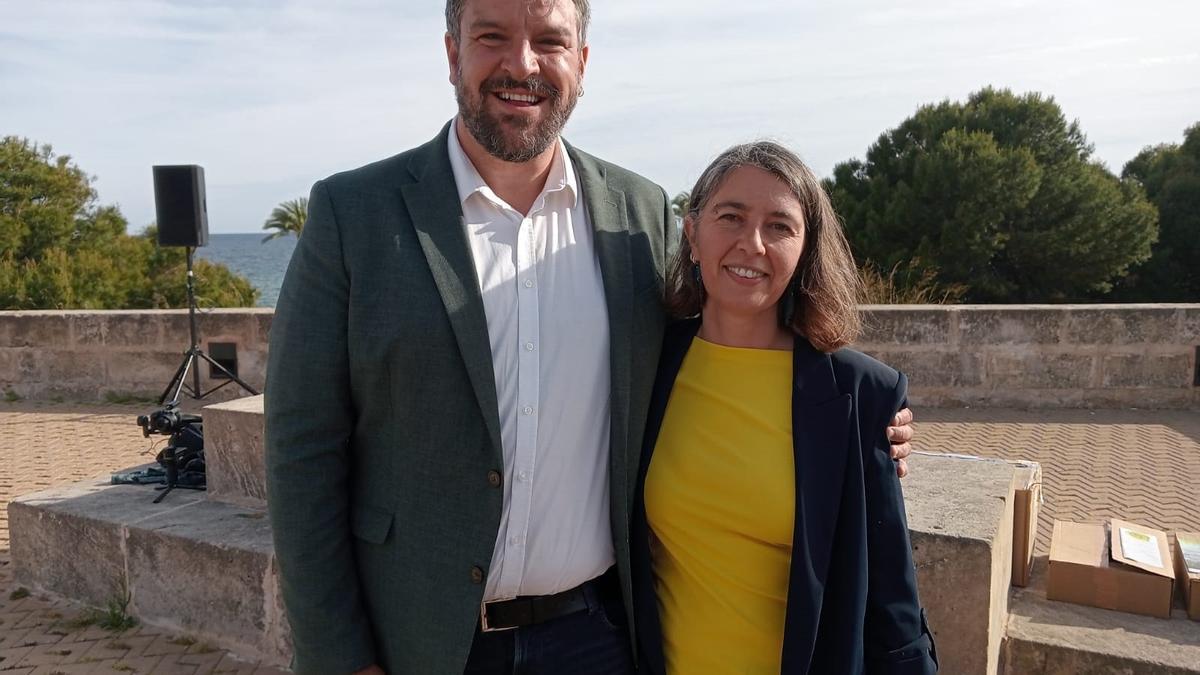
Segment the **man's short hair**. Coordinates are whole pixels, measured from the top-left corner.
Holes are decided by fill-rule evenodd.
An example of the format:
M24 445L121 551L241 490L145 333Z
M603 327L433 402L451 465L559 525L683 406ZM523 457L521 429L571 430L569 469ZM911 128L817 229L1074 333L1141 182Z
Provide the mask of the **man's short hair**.
M448 32L456 44L460 41L461 33L461 20L467 0L447 0L445 10L446 26ZM573 0L577 11L579 47L586 44L587 32L590 22L590 0Z

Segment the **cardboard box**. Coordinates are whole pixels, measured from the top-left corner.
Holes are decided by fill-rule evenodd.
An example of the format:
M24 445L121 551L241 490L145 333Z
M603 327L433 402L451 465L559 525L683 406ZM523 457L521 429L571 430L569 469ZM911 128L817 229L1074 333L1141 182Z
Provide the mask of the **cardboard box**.
M1176 578L1181 589L1187 614L1190 619L1200 621L1200 533L1176 532L1175 561Z
M1170 617L1173 594L1174 573L1166 533L1114 519L1107 524L1083 524L1055 521L1048 566L1047 595L1050 599L1165 618Z
M1028 586L1032 568L1042 494L1042 476L1040 464L1034 462L1020 462L1017 466L1014 482L1013 554L1011 584L1023 587Z

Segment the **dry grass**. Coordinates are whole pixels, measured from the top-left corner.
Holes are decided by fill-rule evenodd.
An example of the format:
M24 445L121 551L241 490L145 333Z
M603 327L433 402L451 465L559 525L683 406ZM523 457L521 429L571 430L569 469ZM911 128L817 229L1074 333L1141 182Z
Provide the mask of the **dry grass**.
M958 302L967 291L967 287L961 284L945 284L938 282L936 269L923 266L917 258L904 263L898 263L885 273L873 263L868 262L858 269L863 288L863 304L891 305L896 304L953 304Z

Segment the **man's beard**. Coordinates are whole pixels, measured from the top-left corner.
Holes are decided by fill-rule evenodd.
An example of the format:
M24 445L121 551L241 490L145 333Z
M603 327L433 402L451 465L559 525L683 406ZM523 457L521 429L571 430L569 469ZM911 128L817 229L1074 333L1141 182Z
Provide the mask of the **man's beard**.
M493 156L503 161L517 163L527 162L543 153L559 136L578 100L577 87L565 99L560 89L536 77L522 81L501 77L489 79L481 83L476 100L471 99L460 73L455 89L460 115L473 137ZM522 115L493 115L486 110L486 100L495 90L522 89L544 98L550 114L539 122L531 122ZM516 129L516 137L510 140L505 128Z

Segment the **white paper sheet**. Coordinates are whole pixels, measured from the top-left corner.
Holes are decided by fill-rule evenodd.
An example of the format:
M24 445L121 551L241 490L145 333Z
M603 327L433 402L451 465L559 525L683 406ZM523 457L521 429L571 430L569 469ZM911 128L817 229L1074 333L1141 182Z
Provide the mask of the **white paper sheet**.
M1183 535L1178 535L1177 538L1178 543L1183 553L1184 561L1189 572L1196 574L1200 574L1200 539L1193 538Z
M1152 536L1121 527L1119 531L1122 549L1125 558L1158 568L1163 568L1163 562L1157 540Z

